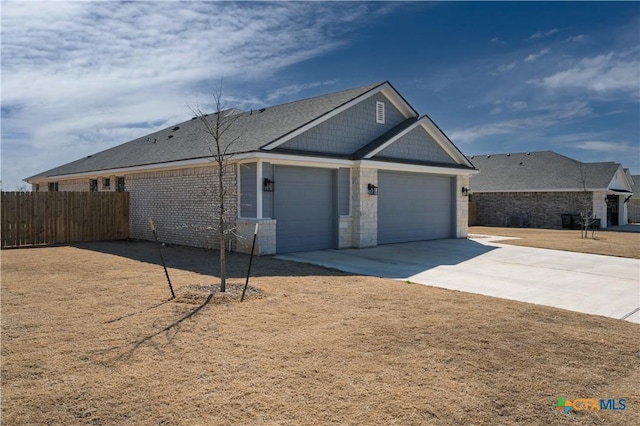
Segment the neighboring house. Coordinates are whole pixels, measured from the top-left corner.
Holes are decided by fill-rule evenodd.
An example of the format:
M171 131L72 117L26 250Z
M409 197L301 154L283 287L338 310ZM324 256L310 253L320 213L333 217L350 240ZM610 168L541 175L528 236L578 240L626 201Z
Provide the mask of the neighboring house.
M628 174L628 175L632 182L632 187L633 195L629 200L627 204L628 216L629 222L638 223L640 222L640 193L637 191L640 191L640 175L632 175Z
M498 226L526 226L548 228L559 228L563 226L562 215L578 215L582 212L586 212L599 219L602 227L627 223L627 201L633 191L629 177L621 165L613 162L583 163L551 151L536 152L505 154L477 155L469 157L480 172L470 179L470 188L471 198L476 205L476 224Z
M228 133L229 140L236 140L229 149L232 172L226 174L225 191L229 208L227 222L236 229L232 242L238 251L249 252L255 223L261 224L256 250L259 255L319 249L375 246L379 244L467 236L469 175L478 172L471 163L427 116L420 116L388 81L249 112L230 110L223 113L237 115ZM82 191L125 190L130 193L130 233L133 238L151 239L147 218L152 215L163 241L201 247L217 247L214 212L217 198L216 171L201 120L193 119L25 179L36 190Z

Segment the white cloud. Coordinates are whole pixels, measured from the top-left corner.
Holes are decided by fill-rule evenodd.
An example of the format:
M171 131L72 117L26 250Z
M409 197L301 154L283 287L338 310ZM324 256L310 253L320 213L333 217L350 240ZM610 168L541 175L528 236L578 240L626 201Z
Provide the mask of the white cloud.
M592 111L586 102L580 101L575 101L562 104L552 104L533 111L524 118L520 118L498 121L459 129L455 129L448 134L455 143L470 143L489 136L493 136L530 131L541 128L547 128L565 123L591 115Z
M536 53L529 54L524 60L526 62L530 62L534 61L538 58L550 52L550 49L546 48L543 49Z
M503 64L498 67L498 71L501 72L505 72L511 70L516 67L516 63L515 61L508 64Z
M554 28L547 31L539 31L531 35L529 38L530 39L534 40L539 39L550 36L560 31L556 28Z
M588 36L584 34L578 34L580 35L573 36L567 39L567 41L574 42L580 41L584 40L588 38Z
M393 7L356 3L343 4L290 2L275 3L179 2L2 2L2 99L3 179L7 182L101 150L186 118L189 114L189 105L193 105L223 78L239 87L245 82L268 81L269 77L293 64L318 56L343 45L346 33L374 18L389 12ZM227 98L241 103L240 107L265 102L231 94L226 83ZM302 84L271 93L272 99L310 86Z
M586 150L593 151L609 153L614 152L620 152L624 153L637 152L638 147L631 144L627 142L607 141L599 140L589 140L591 141L586 141L575 144L575 147Z
M293 95L307 89L327 85L332 85L336 83L336 80L327 80L329 81L311 82L312 83L295 84L279 88L270 92L267 97L267 101L272 101L277 99L283 96L288 96Z
M499 44L503 45L507 43L506 42L502 40L498 37L493 37L495 38L491 38L490 41L492 43Z
M576 88L581 88L596 92L626 91L637 97L640 90L640 61L636 55L621 55L611 52L607 54L579 60L573 67L539 79L531 80L528 82L549 89Z
M494 107L490 112L491 115L496 115L500 114L503 110L503 108L499 107Z

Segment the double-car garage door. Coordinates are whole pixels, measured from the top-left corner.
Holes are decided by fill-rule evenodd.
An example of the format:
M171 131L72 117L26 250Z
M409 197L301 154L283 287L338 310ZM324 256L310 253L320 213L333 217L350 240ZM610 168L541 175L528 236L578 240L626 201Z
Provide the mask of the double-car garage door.
M280 253L336 248L338 234L337 225L338 219L337 198L337 174L335 169L314 168L291 166L276 166L274 170L275 189L274 194L274 216L276 220L276 251ZM383 244L434 239L451 237L452 233L453 206L452 199L452 178L414 173L378 171L378 244Z
M378 244L384 244L435 239L450 238L452 234L453 205L452 200L452 178L414 173L394 172L380 170L378 176Z

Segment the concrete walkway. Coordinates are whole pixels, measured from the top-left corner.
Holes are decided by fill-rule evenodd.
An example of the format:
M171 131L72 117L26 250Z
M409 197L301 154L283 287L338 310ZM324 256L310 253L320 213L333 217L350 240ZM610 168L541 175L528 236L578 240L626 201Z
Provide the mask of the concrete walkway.
M640 233L640 223L635 223L631 224L614 226L610 226L605 229L601 230L604 231L628 232L631 232Z
M405 280L450 289L549 306L580 312L605 316L640 323L640 260L507 245L492 242L493 237L456 240L452 239L385 245L368 249L325 250L287 254L275 256L281 259L315 264L351 273Z

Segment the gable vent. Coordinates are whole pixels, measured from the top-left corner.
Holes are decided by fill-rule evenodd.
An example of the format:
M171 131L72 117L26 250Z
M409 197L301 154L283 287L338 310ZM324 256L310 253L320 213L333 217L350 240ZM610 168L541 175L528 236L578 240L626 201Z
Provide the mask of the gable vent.
M376 123L381 124L385 124L385 104L386 103L377 101L376 104Z

